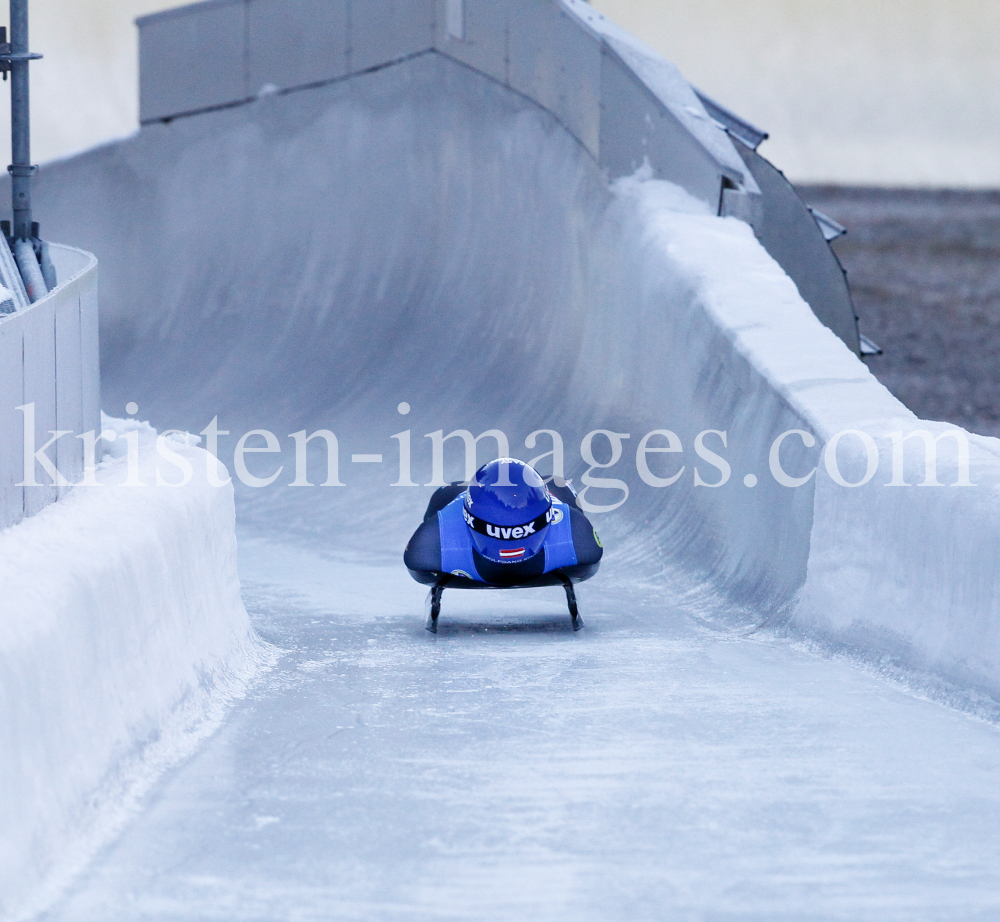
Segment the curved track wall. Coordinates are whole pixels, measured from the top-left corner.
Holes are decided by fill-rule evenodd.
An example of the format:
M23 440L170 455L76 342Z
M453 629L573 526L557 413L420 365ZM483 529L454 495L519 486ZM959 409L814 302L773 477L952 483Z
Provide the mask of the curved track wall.
M591 472L627 483L630 498L598 523L609 549L603 579L648 580L670 593L705 587L761 620L786 615L807 630L898 655L906 661L996 687L997 587L963 522L982 519L989 535L997 467L991 442L972 440L970 455L975 488L882 487L892 476L890 432L921 426L810 312L793 285L741 221L717 218L705 202L641 173L611 186L591 156L555 117L524 97L440 55L424 55L347 80L144 128L138 137L44 169L38 183L39 210L48 228L106 254L105 385L113 408L134 399L158 426L200 429L218 416L220 455L232 470L236 438L253 428L275 432L282 451L250 458L253 476L277 478L271 488L240 491L243 527L295 534L332 554L397 557L429 491L397 486L399 440L410 434L413 483L433 482L429 433L500 428L522 458L547 451L522 447L532 431L556 429L567 445L567 474L582 477L581 440L597 428L625 434L623 459L612 470ZM786 470L806 476L830 439L846 428L871 436L879 450L877 473L864 488L842 487L820 469L798 489L781 486L768 473L775 437L800 428L819 444L788 439L780 457ZM336 431L343 487L289 488L296 467L291 432ZM635 449L654 428L675 431L683 452L650 457L659 477L686 470L674 487L655 488L637 476ZM859 435L840 440L840 460L850 482L860 480L866 466ZM710 433L702 445L726 457L732 476L716 489L720 469L693 448L706 430L726 431L727 447ZM956 481L956 452L942 442L941 484ZM906 483L921 483L919 443L908 444ZM587 494L594 505L613 505L623 493L608 483ZM446 475L461 477L465 466L449 446ZM353 464L351 455L381 452L382 466ZM312 482L321 483L322 449L316 441ZM600 436L597 461L612 454ZM402 400L414 408L405 418L395 409Z
M51 168L39 179L38 198L47 220L106 251L105 390L114 409L131 399L160 426L200 429L218 415L221 455L232 470L235 439L251 429L270 429L282 439L283 452L266 471L286 470L270 489L243 489L242 513L245 524L323 537L332 549L398 553L427 491L388 487L398 479L395 433L411 432L413 482L431 482L430 431L501 429L520 455L543 454L524 449L524 439L538 429L556 429L565 441L568 475L581 475L580 441L594 428L626 433L631 498L604 529L654 576L667 561L698 567L749 603L782 604L803 580L811 503L808 492L691 489L693 440L702 429L731 429L734 407L749 430L766 416L765 433L787 425L789 412L758 386L750 405L741 398L758 376L748 364L721 368L731 345L700 307L696 288L644 242L594 163L552 117L527 101L447 60L432 55L327 88L145 129L139 137ZM294 465L289 433L323 428L337 433L345 488L285 489ZM644 434L660 427L677 431L687 454L687 474L675 490L655 490L635 476L635 449ZM711 210L673 186L678 207L711 222ZM350 454L378 451L386 460L378 472L349 464ZM614 505L621 491L594 487L589 496L595 505ZM463 476L462 455L449 445L445 474ZM752 253L768 262L746 225L733 221ZM774 267L786 297L795 299L794 286ZM275 223L278 215L294 216L291 235ZM405 419L395 409L401 400L414 408ZM365 522L362 536L355 535L349 521ZM790 549L775 566L774 547ZM119 201L143 202L123 213Z
M534 102L557 119L610 178L630 175L645 164L659 177L675 182L719 214L739 217L752 225L765 246L789 274L820 320L838 334L856 353L860 350L857 322L843 272L812 215L783 176L754 151L766 135L695 91L674 66L579 0L231 0L213 0L140 18L142 123L149 124L244 104L262 95L296 92L390 66L418 55L435 54L461 64Z

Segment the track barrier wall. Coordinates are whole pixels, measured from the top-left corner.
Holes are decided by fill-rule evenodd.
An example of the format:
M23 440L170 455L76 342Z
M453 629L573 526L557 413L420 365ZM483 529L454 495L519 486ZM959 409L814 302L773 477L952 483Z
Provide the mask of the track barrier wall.
M706 203L716 213L745 219L800 289L816 315L858 354L860 342L852 300L840 265L807 207L781 173L755 152L762 132L726 129L741 121L730 113L710 115L700 97L673 65L579 0L283 0L214 0L140 18L141 122L148 124L244 103L266 94L285 93L344 79L427 53L444 55L523 95L553 115L611 178L630 175L648 162L657 177L673 181Z
M662 303L681 305L651 346L634 341L629 352L660 351L664 376L657 389L671 396L671 420L694 415L688 431L711 426L728 430L733 478L727 489L707 490L694 510L682 496L663 516L674 533L668 552L715 588L722 587L746 620L785 629L861 656L878 668L939 685L950 701L966 701L969 690L995 700L1000 694L1000 580L990 557L1000 534L1000 440L967 433L950 424L916 419L807 309L792 284L751 240L748 228L695 215L666 218L671 205L657 185L628 180L622 190L622 255L632 287L623 298L653 318ZM776 436L798 429L816 439L809 448L797 434L782 442L781 467L799 477L812 474L804 485L789 489L766 475ZM752 491L739 483L743 471L760 476ZM833 442L837 462L832 473L825 458ZM651 363L640 358L633 365L646 369ZM936 458L928 454L927 443L934 442Z
M339 80L425 53L441 53L528 97L552 114L612 176L631 174L647 157L659 173L693 192L717 210L725 187L751 198L760 192L725 132L710 120L697 96L676 69L579 0L363 0L213 0L140 18L140 121L145 124L246 102L260 95ZM195 66L178 67L178 60Z
M55 482L33 453L51 440L55 431L65 431L44 454L69 484L78 481L84 474L85 442L78 435L100 432L100 382L98 328L98 262L91 254L69 246L50 244L50 253L60 281L56 288L38 301L12 314L0 315L0 529L40 511L68 488ZM27 435L34 443L25 461L25 435L29 426L34 430Z
M94 486L76 486L61 500L0 534L0 792L0 919L33 919L128 819L142 795L163 770L185 756L211 731L268 656L250 627L237 580L232 491L208 484L204 450L172 440L172 450L193 465L198 474L184 489L158 488L149 470L156 456L153 431L131 420L105 420L121 437L95 474ZM128 486L125 435L138 436L135 462L146 487Z

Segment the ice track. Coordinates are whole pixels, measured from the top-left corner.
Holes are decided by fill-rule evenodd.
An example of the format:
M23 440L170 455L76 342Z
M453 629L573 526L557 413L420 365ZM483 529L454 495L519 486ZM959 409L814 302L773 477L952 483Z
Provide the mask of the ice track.
M427 55L358 79L145 129L138 137L51 167L39 179L40 214L53 237L93 249L102 258L105 407L114 412L133 399L157 427L201 430L214 416L232 435L219 452L230 468L235 436L256 427L277 432L287 452L251 459L260 477L286 465L274 487L238 493L241 569L247 606L262 636L287 651L274 671L195 757L166 776L133 823L46 917L51 922L384 919L803 920L988 919L1000 912L1000 736L993 726L918 697L849 663L809 652L758 623L778 623L804 579L811 495L747 490L739 483L713 497L646 489L632 473L630 501L598 521L608 551L601 574L579 592L587 629L574 636L558 589L534 594L447 593L438 638L423 632L423 590L406 577L400 554L431 489L389 487L397 475L394 433L412 430L414 481L429 481L428 431L504 429L518 454L529 431L556 428L573 447L594 427L640 435L673 424L688 446L699 428L727 428L726 406L738 416L734 433L782 431L796 421L706 321L681 283L656 301L631 274L628 206L554 120L523 99L442 59ZM331 427L340 439L342 488L291 489L287 433ZM774 281L775 310L798 311L778 269L761 254L758 282ZM664 201L711 237L714 223L681 194L663 189ZM748 254L756 244L730 221L718 243ZM383 466L351 464L350 454L382 451ZM737 448L741 464L759 448Z
M124 920L671 919L836 920L991 919L1000 909L996 730L856 670L767 637L740 638L704 629L658 593L633 592L613 577L585 592L588 628L574 637L557 590L511 599L490 594L454 595L436 641L424 633L419 615L420 594L395 567L344 566L297 547L252 540L243 542L246 599L262 635L289 650L278 668L197 756L162 782L148 808L48 919L69 922Z

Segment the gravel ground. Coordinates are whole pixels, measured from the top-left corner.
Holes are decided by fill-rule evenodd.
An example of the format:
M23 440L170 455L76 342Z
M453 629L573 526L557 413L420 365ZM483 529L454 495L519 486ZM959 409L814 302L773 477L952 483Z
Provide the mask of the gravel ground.
M805 200L846 226L849 233L833 244L848 273L862 332L881 346L885 354L865 359L871 369L896 396L922 418L949 421L983 434L1000 435L1000 191L926 191L804 185L798 189Z

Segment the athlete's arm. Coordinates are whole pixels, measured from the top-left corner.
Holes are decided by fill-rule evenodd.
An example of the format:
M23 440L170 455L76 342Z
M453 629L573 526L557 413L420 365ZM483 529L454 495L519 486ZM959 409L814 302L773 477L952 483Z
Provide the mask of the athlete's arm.
M439 526L436 514L423 521L409 541L404 552L404 563L409 570L429 572L441 570L441 548Z
M570 510L574 549L576 553L578 565L584 566L598 563L603 555L603 548L599 541L596 531L585 515L576 508Z

